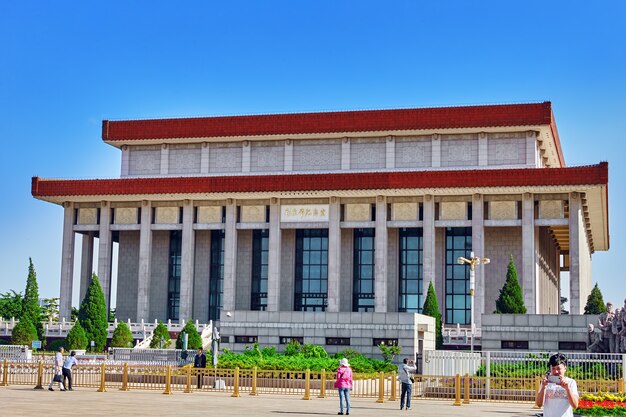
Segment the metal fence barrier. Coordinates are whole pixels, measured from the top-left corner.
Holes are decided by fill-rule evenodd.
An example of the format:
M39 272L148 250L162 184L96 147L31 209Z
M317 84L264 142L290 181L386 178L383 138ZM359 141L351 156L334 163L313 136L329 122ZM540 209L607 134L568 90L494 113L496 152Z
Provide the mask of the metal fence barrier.
M169 394L180 392L224 392L236 397L243 395L295 395L307 400L317 397L321 398L338 395L334 387L334 372L286 371L247 369L217 369L138 364L102 364L82 364L72 368L73 386L95 389L102 393L108 390L154 390ZM473 376L468 373L464 375L415 375L413 394L414 399L431 399L447 401L454 405L466 404L475 401L533 402L540 386L541 376L517 377ZM53 378L53 368L51 364L42 362L12 362L6 360L0 362L0 386L15 385L29 385L43 389ZM374 399L378 402L395 401L399 398L400 385L395 372L380 374L355 374L351 396ZM624 379L577 380L579 393L624 392Z

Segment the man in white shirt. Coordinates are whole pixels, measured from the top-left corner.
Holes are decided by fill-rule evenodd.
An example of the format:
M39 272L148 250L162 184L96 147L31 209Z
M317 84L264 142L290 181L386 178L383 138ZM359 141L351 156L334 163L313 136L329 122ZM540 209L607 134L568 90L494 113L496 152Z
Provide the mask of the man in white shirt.
M541 388L537 394L536 401L536 405L540 407L543 406L543 417L573 417L573 409L578 408L579 396L576 381L565 376L567 365L567 360L564 355L558 353L551 356L549 360L550 371L542 380Z
M48 389L51 391L55 391L52 387L54 382L59 382L59 387L61 391L66 391L62 381L62 369L64 361L63 356L64 348L60 347L55 355L53 366L53 377L50 383Z

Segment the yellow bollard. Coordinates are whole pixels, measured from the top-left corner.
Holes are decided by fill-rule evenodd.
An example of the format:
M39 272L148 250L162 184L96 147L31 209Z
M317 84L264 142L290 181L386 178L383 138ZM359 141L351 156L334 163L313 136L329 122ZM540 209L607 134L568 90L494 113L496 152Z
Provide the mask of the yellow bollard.
M2 382L0 385L1 386L8 386L8 359L6 358L4 359L3 368L3 377Z
M320 379L320 392L318 398L325 398L326 384L326 376L325 369L323 369L321 370Z
M538 376L537 378L536 376L536 387L537 385L536 392L536 397L541 389L541 382L542 378ZM536 403L533 405L533 409L538 409L542 407L537 406Z
M122 385L120 388L121 391L129 391L128 382L128 364L126 363L124 363L123 368L122 381Z
M42 383L43 371L43 362L40 360L38 363L38 368L37 385L33 388L36 389L43 389Z
M389 399L389 401L396 401L397 399L397 385L396 381L397 381L396 377L396 373L394 370L391 375L391 393Z
M233 395L232 393L231 397L238 397L240 396L239 391L239 371L240 371L239 367L236 367L234 372Z
M184 391L186 393L190 393L192 392L191 385L191 375L192 369L191 367L187 367L186 372L186 387Z
M463 403L466 404L470 404L470 383L469 374L466 374L464 378L464 398Z
M166 374L165 389L163 393L163 394L170 395L172 394L171 383L171 366L168 365L166 369Z
M106 372L106 368L105 363L102 363L101 368L101 375L100 386L97 392L106 392L105 380Z
M379 403L384 403L384 374L385 373L381 372L379 374L379 394L378 398L376 402Z
M305 372L305 378L304 395L302 399L305 400L310 400L310 371L308 368Z
M461 378L459 374L456 374L455 381L455 402L452 404L455 406L460 406L462 405L461 400Z
M253 367L252 382L252 384L251 391L249 395L254 396L258 395L257 392L257 366Z
M618 382L618 392L624 392L625 387L624 384L624 379L619 379Z

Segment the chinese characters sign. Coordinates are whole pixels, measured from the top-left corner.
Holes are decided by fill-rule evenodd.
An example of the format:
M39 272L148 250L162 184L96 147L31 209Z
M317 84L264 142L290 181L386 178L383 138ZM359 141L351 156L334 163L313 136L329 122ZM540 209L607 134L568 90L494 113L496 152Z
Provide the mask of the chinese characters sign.
M281 208L281 222L329 222L329 205L283 205Z

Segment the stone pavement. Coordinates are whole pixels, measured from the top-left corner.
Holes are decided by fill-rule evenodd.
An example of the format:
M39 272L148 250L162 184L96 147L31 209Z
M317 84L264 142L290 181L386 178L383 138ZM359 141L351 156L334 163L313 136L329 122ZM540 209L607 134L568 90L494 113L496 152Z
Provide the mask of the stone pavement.
M300 396L280 395L263 395L255 397L244 394L237 398L232 398L229 394L217 393L194 393L188 394L177 392L171 395L165 395L160 391L135 391L123 392L111 389L105 393L99 393L94 389L76 388L71 392L37 390L23 386L0 387L0 416L113 416L205 416L209 415L224 416L327 416L338 415L338 397L320 399L316 397L304 402ZM397 416L452 416L475 417L530 416L538 412L529 404L495 403L475 402L455 408L450 401L414 400L410 411L399 411L399 401L378 404L372 399L352 398L351 416L373 416L378 417Z

